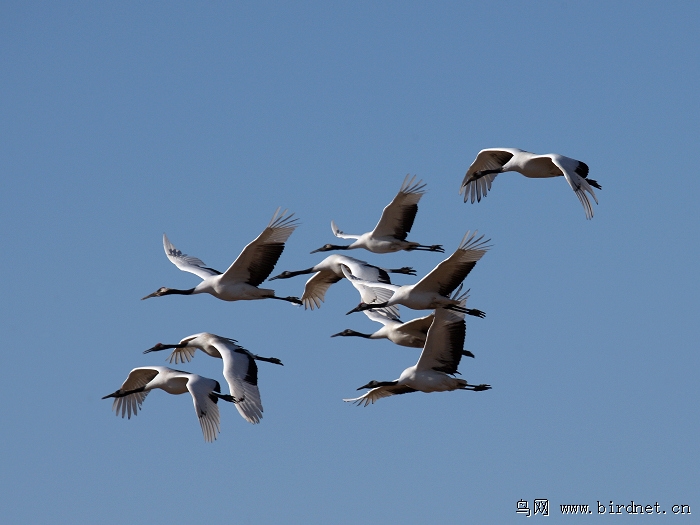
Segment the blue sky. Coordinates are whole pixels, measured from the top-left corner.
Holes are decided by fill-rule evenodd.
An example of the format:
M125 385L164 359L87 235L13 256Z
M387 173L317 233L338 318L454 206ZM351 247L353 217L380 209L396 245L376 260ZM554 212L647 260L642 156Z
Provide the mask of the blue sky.
M693 157L699 134L698 3L592 2L575 6L558 2L326 3L3 3L0 7L0 138L3 342L6 349L0 436L3 453L1 505L11 523L359 523L496 523L528 519L515 513L518 499L549 498L552 523L573 521L559 512L559 504L657 503L670 514L673 504L686 504L700 514L698 419L698 178ZM296 212L301 221L275 271L305 269L323 258L308 252L332 240L330 219L349 233L370 230L409 172L428 183L410 239L454 250L466 231L477 229L494 244L465 282L471 289L470 306L487 311L486 319L468 318L466 347L477 355L461 364L463 378L493 385L489 392L398 395L363 409L342 402L370 379L391 380L416 361L419 352L383 341L328 337L346 327L366 332L375 328L362 314L344 315L359 299L346 281L331 288L321 309L311 312L277 301L224 303L206 295L138 300L161 286L190 288L199 280L168 263L161 248L163 231L177 247L222 271L262 229L279 205ZM133 367L165 364L163 355L141 351L203 330L234 338L255 353L282 358L285 368L260 363L260 385L266 415L260 425L248 425L231 406L222 406L222 433L214 444L205 444L189 398L153 392L136 419L117 419L102 396L115 390ZM499 176L485 201L465 205L458 193L462 177L480 148L516 147L541 153L555 152L585 161L603 188L591 222L563 179L529 180L514 173ZM436 253L354 254L383 267L412 266L423 276L443 257ZM221 363L200 353L183 369L221 380ZM301 295L305 277L271 283L280 295ZM646 517L646 522L688 522L692 517ZM641 517L619 515L616 521L635 522ZM402 310L404 319L423 314Z

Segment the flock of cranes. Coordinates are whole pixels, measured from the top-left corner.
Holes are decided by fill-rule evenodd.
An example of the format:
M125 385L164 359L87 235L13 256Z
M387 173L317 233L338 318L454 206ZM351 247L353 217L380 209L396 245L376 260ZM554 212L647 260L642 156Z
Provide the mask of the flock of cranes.
M492 388L487 384L472 384L456 376L462 356L474 357L473 353L463 348L466 330L465 315L484 318L483 311L466 307L468 291L462 293L463 282L490 247L488 239L468 231L455 251L415 284L400 286L391 283L390 273L417 276L412 268L385 269L345 255L333 254L312 267L297 271L286 271L269 278L298 222L291 214L278 208L268 225L258 237L246 246L229 268L223 273L209 267L201 259L181 253L163 234L163 247L168 259L181 270L195 274L203 280L196 287L182 290L163 287L142 298L207 293L226 301L273 299L284 300L311 310L320 307L330 286L346 278L360 294L361 302L347 314L362 311L371 320L382 325L375 333L366 334L347 329L330 337L352 336L370 339L387 339L398 345L422 349L418 362L402 371L398 379L390 381L371 381L356 390L369 390L359 397L343 400L366 406L384 397L418 391L430 393L457 390L483 391ZM283 365L278 358L259 356L242 347L235 340L204 332L185 337L177 344L157 344L143 353L173 349L168 362L176 364L190 361L198 349L208 355L222 360L224 377L229 388L229 394L221 393L220 383L216 380L163 366L134 368L119 389L103 398L114 398L113 410L124 418L136 415L149 392L158 388L175 395L189 392L206 442L215 440L220 430L219 400L232 403L246 421L255 424L262 418L263 408L258 387L258 360ZM587 220L593 217L593 210L586 192L598 203L592 188L602 189L597 182L588 178L588 167L585 163L556 154L538 155L514 148L483 149L467 171L460 189L465 201L477 202L486 196L497 174L514 170L530 178L564 177L583 205ZM425 245L406 239L412 227L426 185L420 180L407 176L395 198L384 209L378 223L372 231L359 235L344 234L331 220L332 233L338 238L355 240L349 245L326 244L310 253L337 250L363 249L379 254L403 251L429 251L444 253L442 245ZM258 288L266 280L285 279L313 273L306 283L301 298L276 296L273 289ZM399 317L399 305L414 310L434 310L429 315L404 322Z

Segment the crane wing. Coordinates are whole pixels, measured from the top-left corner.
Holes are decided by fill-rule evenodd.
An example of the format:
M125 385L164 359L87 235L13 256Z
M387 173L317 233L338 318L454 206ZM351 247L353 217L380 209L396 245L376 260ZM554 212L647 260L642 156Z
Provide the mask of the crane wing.
M383 309L369 310L364 310L363 313L372 321L380 323L385 326L390 325L402 325L401 321L397 318L390 315L386 312L386 309L382 308Z
M336 283L342 279L330 271L320 271L315 274L306 282L303 294L301 298L304 305L305 309L309 308L312 310L315 308L320 308L321 304L324 300L327 291L331 285Z
M373 281L391 284L389 273L383 268L375 266L363 261L347 256L338 256L344 265L348 267L353 276L369 281Z
M117 416L130 418L133 413L134 417L138 412L149 391L142 391L129 394L125 396L115 398L112 407ZM133 369L120 388L115 394L136 390L145 386L155 378L159 374L159 370L155 368L148 368L145 367Z
M372 282L353 276L345 265L340 266L345 276L353 285L360 294L362 302L367 304L378 303L383 303L389 300L393 295L395 291L400 286L384 283ZM382 309L391 317L399 318L399 311L397 306L389 306Z
M333 220L331 220L331 228L334 235L335 236L339 238L348 239L355 239L355 240L360 238L360 235L351 234L347 234L340 230L339 228Z
M195 410L206 442L210 442L215 441L220 430L220 415L217 403L218 399L212 392L220 392L220 387L217 381L194 374L192 374L188 377L187 388L192 396Z
M412 227L416 215L418 210L418 203L425 192L424 188L427 185L421 181L415 182L415 176L409 180L410 175L407 175L399 191L393 200L384 209L380 219L373 231L373 236L377 238L386 237L394 237L400 240L405 240Z
M583 163L574 159L555 154L545 155L550 158L552 163L560 170L570 186L576 194L584 209L587 220L593 218L593 211L592 206L585 192L589 192L597 204L597 198L591 186L586 179L577 173L580 164L585 168L584 173L588 174L588 167Z
M515 154L522 151L515 148L492 148L481 150L467 171L463 180L460 190L460 194L464 193L464 203L471 197L471 203L475 201L479 202L484 195L484 198L490 189L493 181L497 175L497 173L488 174L474 181L469 180L474 173L485 170L501 169Z
M416 389L403 385L394 385L390 386L382 386L371 389L363 395L359 397L350 399L342 399L346 402L352 402L358 406L362 405L367 406L374 403L379 399L395 395L405 394L407 393L416 392Z
M189 347L175 348L168 358L168 362L175 364L189 362L194 357L197 347ZM196 338L200 334L195 334L185 338L180 341L181 344ZM210 349L209 353L212 357L221 358L221 356L216 347L213 348L214 355L212 355L212 350Z
M424 347L416 366L416 372L434 370L450 374L456 374L463 353L463 349L466 331L466 324L464 320L465 313L439 308L435 312L434 320L428 331ZM462 295L454 298L460 301L459 306L465 307L468 296L468 291Z
M229 387L231 395L237 399L236 407L243 418L253 424L259 423L263 410L258 385L258 368L253 356L246 350L236 345L233 351L229 351L227 357L224 358L224 368L223 372ZM222 354L224 353L220 348Z
M477 230L472 234L468 231L463 238L458 249L449 257L440 263L414 286L414 290L427 291L435 291L444 296L449 296L468 275L477 263L491 246L487 244L491 239L483 240L483 235L477 238Z
M426 334L433 322L434 318L434 314L430 314L430 315L414 319L406 322L402 324L399 328L400 331L407 333L419 333Z
M194 356L197 348L191 347L185 347L183 348L177 348L173 350L168 359L167 359L169 363L174 364L189 362Z
M203 279L216 275L220 275L220 272L212 268L207 267L204 262L198 258L184 254L172 244L165 233L163 235L163 245L165 253L169 260L181 270L194 274Z
M223 281L245 282L253 286L258 286L269 276L283 251L287 240L298 225L297 220L293 218L293 213L287 215L287 210L281 211L278 207L269 224L257 238L246 246L237 258L221 277Z

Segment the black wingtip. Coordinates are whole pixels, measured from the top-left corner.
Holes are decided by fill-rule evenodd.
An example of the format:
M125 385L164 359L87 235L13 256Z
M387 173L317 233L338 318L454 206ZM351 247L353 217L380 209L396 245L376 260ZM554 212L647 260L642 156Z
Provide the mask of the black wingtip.
M601 185L595 180L591 179L586 178L588 179L586 179L589 184L597 189L602 190L602 189Z
M579 175L584 178L587 178L589 172L589 168L588 165L583 162L579 161L579 163L575 170L575 172Z

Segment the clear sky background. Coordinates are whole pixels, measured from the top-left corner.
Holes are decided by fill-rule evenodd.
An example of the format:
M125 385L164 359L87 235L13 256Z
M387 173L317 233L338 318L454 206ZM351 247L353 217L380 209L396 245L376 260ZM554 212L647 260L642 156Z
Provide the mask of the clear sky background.
M615 522L690 523L693 517L669 516L673 504L687 504L700 515L699 385L698 166L694 159L700 134L698 2L587 2L577 7L560 2L346 2L342 3L4 2L0 6L0 197L3 367L0 508L7 523L465 524L527 520L515 512L518 499L549 498L552 523L580 521L560 516L559 504L591 504L597 523L596 502L659 504L666 517L615 516ZM328 337L348 327L364 332L378 328L361 314L345 315L360 299L345 280L331 288L321 309L311 312L280 301L222 303L209 295L138 300L161 286L192 288L200 279L176 269L162 253L163 231L182 250L223 271L266 225L278 205L294 211L301 221L274 271L304 269L324 258L308 252L334 239L328 226L333 218L346 233L370 231L409 172L428 183L410 239L454 250L466 231L477 229L494 244L465 282L471 289L470 306L487 311L486 319L468 318L466 347L477 355L461 364L464 379L494 386L489 392L418 393L388 398L364 409L341 402L371 379L392 380L417 360L418 351L382 341ZM117 389L133 367L165 364L163 353L141 354L157 342L172 343L201 330L231 337L255 353L282 358L284 367L260 363L260 386L266 414L260 425L248 425L231 405L221 405L222 430L216 443L204 443L189 397L152 392L138 417L122 421L101 397ZM458 193L463 175L480 148L516 147L540 153L555 152L585 161L603 188L591 222L564 179L529 180L517 174L500 174L485 201L465 205ZM352 255L386 267L412 265L423 276L445 256L422 252L377 255L357 250ZM182 369L223 380L220 362L200 353ZM301 295L306 278L272 282L279 295ZM426 314L402 309L404 319Z

